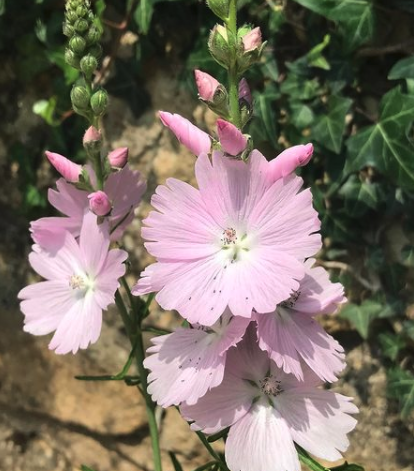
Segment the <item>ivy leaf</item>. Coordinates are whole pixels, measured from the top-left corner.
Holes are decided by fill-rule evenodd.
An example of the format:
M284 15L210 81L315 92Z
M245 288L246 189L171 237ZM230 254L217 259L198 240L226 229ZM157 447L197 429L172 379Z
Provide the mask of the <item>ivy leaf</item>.
M388 371L388 392L389 396L398 400L400 405L402 418L408 418L411 412L414 408L414 375L410 372L397 367Z
M273 147L277 147L277 121L276 114L273 107L274 102L278 99L280 95L274 86L270 85L265 89L263 93L258 94L254 94L255 100L255 114L257 118L259 118L265 132L266 139L271 143Z
M413 56L406 58L402 59L396 63L394 65L390 71L388 75L388 80L407 79L414 79L414 57Z
M372 183L367 181L361 182L357 175L352 175L340 189L339 194L344 197L345 203L345 208L348 214L353 217L359 217L367 212L368 208L375 210L383 199L383 193L381 185L377 183Z
M294 73L290 73L287 77L285 81L281 85L281 92L299 100L310 100L314 98L319 94L320 90L320 86L316 78L311 80L305 78Z
M313 127L312 132L315 140L328 149L338 154L340 153L343 135L346 126L345 117L352 104L352 99L334 95L330 95L327 105L328 113L320 118Z
M403 338L398 335L391 333L379 333L379 340L381 344L383 354L389 358L394 361L396 360L400 351L405 348L406 344Z
M154 4L156 0L140 0L139 4L135 10L133 17L138 27L139 32L143 34L147 34L149 30L150 25L154 9Z
M352 303L347 304L341 311L339 315L343 318L349 320L356 329L363 339L367 339L369 334L369 326L372 320L380 316L381 312L383 308L382 304L375 301L369 300L365 300L361 305L357 305Z
M290 104L291 112L291 120L294 125L299 129L303 129L311 125L314 120L314 114L311 108L305 104L298 102L294 102Z
M413 155L414 149L407 136L407 131L414 118L414 97L401 93L400 87L396 87L383 96L380 107L380 117L378 122L371 126L365 127L347 140L348 156L345 168L346 172L357 171L366 166L370 165L375 167L382 173L388 176L404 189L414 189L414 162Z

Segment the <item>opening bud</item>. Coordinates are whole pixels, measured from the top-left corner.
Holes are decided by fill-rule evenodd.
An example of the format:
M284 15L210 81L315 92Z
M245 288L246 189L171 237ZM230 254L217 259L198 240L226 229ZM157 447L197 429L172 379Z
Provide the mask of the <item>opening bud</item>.
M122 168L127 164L128 160L128 149L127 147L123 147L114 150L109 153L107 158L111 166L117 168Z
M237 60L238 72L241 74L252 65L260 60L263 51L266 44L266 42L262 42L262 35L259 27L252 29L245 27L239 29L238 33L241 49L237 55Z
M90 126L85 133L84 137L83 138L83 145L85 149L89 152L95 152L99 150L101 146L102 139L101 132L93 126Z
M106 91L101 89L102 90L99 90L93 94L90 100L91 107L95 115L100 116L102 116L106 111L108 104L108 95Z
M255 49L260 49L262 45L262 36L261 31L259 27L257 27L250 31L242 37L242 41L245 53L246 52L251 51Z
M305 145L299 145L291 147L285 150L269 163L268 172L268 178L273 182L279 179L287 176L294 172L296 168L307 165L311 158L313 153L313 145L309 143Z
M89 207L92 212L98 216L106 216L111 211L112 207L110 200L106 193L102 191L97 191L88 195L89 203Z
M80 85L76 85L72 88L71 93L71 100L73 105L77 108L81 110L85 110L89 108L90 95L86 88L86 87Z
M65 157L59 154L47 151L45 153L49 161L57 171L61 174L63 178L69 182L75 183L78 182L82 171L82 166L71 161Z
M195 70L194 73L199 96L203 100L208 102L213 101L215 93L220 84L215 78L208 74L199 70Z
M223 151L228 154L232 156L237 156L243 152L246 148L247 144L247 139L237 127L231 123L226 121L222 119L217 119L217 131L220 143Z

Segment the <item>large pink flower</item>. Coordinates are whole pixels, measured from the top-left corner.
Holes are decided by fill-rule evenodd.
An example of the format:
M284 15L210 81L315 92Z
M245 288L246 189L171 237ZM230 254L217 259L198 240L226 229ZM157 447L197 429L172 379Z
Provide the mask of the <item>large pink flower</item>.
M114 294L119 285L118 280L125 272L126 251L116 249L108 251L110 242L108 222L98 225L96 216L89 212L84 216L78 243L69 231L61 231L44 238L42 247L35 245L28 259L34 270L47 280L26 287L20 291L18 297L22 299L21 309L25 316L24 330L35 335L42 335L56 331L48 347L60 354L71 352L76 353L79 348L84 349L91 343L96 342L100 334L102 321L102 311L110 304L114 302Z
M154 345L147 350L151 355L144 361L144 366L151 371L148 378L149 384L148 391L159 405L166 407L184 402L193 404L210 389L219 385L223 379L227 350L238 343L243 336L250 321L249 319L231 316L228 311L211 328L205 328L198 326L191 328L181 328L170 334L153 338L152 341Z
M327 272L321 267L311 268L316 260L308 259L305 263L306 275L301 281L299 289L287 300L278 305L274 312L266 314L255 314L255 319L257 323L257 335L260 348L268 352L269 356L287 373L292 373L299 379L303 379L302 359L321 379L332 382L336 380L336 374L343 370L345 366L343 348L335 339L325 332L323 328L313 319L314 315L322 313L334 313L340 304L346 301L342 285L338 283L331 283Z
M56 181L57 190L49 189L48 196L50 204L67 217L47 217L32 222L30 228L34 242L43 245L43 239L48 237L48 234L59 232L63 229L68 230L75 237L79 236L84 213L89 206L88 192L77 188L63 179ZM110 174L104 186L104 191L112 204L112 210L109 217L111 240L118 240L122 235L124 230L131 222L134 216L134 210L139 204L146 189L146 184L140 172L131 170L127 164L122 170ZM89 168L91 180L94 184L95 177L94 172Z
M321 227L316 212L312 206L312 197L309 189L301 191L302 179L293 175L272 183L266 176L268 161L257 151L253 151L248 163L224 157L219 151L213 154L213 165L206 154L200 155L196 163L196 174L199 190L176 179L167 179L167 186L159 186L151 201L155 208L146 219L142 234L147 241L146 248L159 261L146 269L132 293L138 295L158 291L156 299L164 309L175 309L192 323L213 325L228 306L233 314L251 318L253 308L260 313L273 312L278 304L289 297L291 292L299 289L299 282L305 274L303 260L311 256L321 247L320 235L315 233Z
M280 370L256 344L254 332L250 331L242 341L228 352L225 374L221 385L209 391L193 405L181 405L181 412L186 419L194 421L192 428L209 434L216 433L230 426L225 448L226 461L230 471L300 471L300 466L294 442L316 457L330 461L341 459L341 453L347 449L349 442L346 435L355 427L356 420L348 414L355 414L358 410L348 397L329 391L319 389L319 379L308 368L302 382Z

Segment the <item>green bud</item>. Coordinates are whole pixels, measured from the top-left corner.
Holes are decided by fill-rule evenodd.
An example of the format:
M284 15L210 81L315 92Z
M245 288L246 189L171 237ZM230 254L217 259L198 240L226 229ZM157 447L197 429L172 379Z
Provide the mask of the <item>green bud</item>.
M101 37L101 31L94 25L92 25L87 32L85 38L88 45L93 45L99 42L99 41Z
M74 25L74 28L76 32L81 34L86 32L88 30L89 26L89 25L88 21L82 18L81 18L77 20Z
M88 8L85 6L78 6L76 9L76 13L79 18L81 18L87 15L88 11Z
M78 55L74 53L71 49L70 49L69 48L65 50L65 60L67 64L74 68L79 69L80 67L80 59Z
M85 55L80 61L80 68L81 70L85 75L88 80L90 80L93 74L94 73L98 66L98 62L96 58L92 55L90 54Z
M229 14L229 0L207 0L208 7L212 10L214 14L224 21L228 18Z
M75 31L73 26L68 22L64 22L66 23L63 23L63 34L68 37L72 37Z
M216 25L211 32L209 37L208 44L209 49L211 54L216 61L225 68L227 69L231 67L234 61L234 56L232 48L230 47L229 40L228 32L226 28L220 25Z
M108 103L108 95L106 91L102 89L100 90L99 90L93 94L90 100L91 107L95 115L100 116L101 116L105 113Z
M86 42L84 38L78 35L74 35L69 41L69 47L74 53L78 54L82 54L84 51L86 46Z
M98 61L102 55L102 48L100 44L96 44L89 47L87 52L92 56L94 56Z
M85 110L88 109L90 100L90 96L87 90L84 86L78 85L76 85L72 88L71 93L71 99L73 106L81 110Z
M69 10L68 10L66 14L66 19L72 24L74 24L78 18L78 17L75 11Z

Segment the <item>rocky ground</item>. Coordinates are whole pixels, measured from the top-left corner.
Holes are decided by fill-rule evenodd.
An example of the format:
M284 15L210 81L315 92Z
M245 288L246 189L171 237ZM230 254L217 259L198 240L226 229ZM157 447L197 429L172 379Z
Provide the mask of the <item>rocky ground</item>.
M35 279L26 262L29 245L26 221L15 216L15 210L19 203L19 196L13 176L13 169L6 168L5 141L23 122L27 132L42 124L29 112L33 101L29 93L1 135L0 144L0 208L2 212L0 225L0 471L60 471L79 470L82 463L98 471L152 470L151 452L143 403L136 389L117 382L94 383L77 381L74 375L115 373L120 370L128 355L128 341L115 311L107 312L101 338L96 345L75 355L59 356L47 351L48 338L37 338L22 332L22 319L15 296L24 283ZM335 389L353 397L360 408L359 425L351 437L351 445L345 459L362 464L367 471L413 471L414 426L400 421L394 405L387 400L385 394L386 382L385 371L377 359L375 350L360 342L347 326L335 321L327 324L334 335L347 347L348 369ZM108 118L105 122L105 133L111 147L128 146L131 152L131 163L148 177L149 189L139 214L140 218L149 211L149 198L156 185L173 176L192 182L194 158L160 125L155 110L160 109L177 112L210 127L213 119L184 92L172 75L159 70L148 81L147 87L152 99L152 108L138 119L134 118L124 102L113 98ZM185 470L194 469L208 459L202 446L175 410L158 413L165 470L173 470L168 452L175 451ZM125 246L132 254L131 260L134 271L129 278L134 281L139 270L151 260L140 245L138 217L128 231L124 241ZM151 323L163 326L176 326L177 320L172 313L161 313L155 302L151 307L152 312ZM50 179L52 174L46 167L41 167L45 180Z

